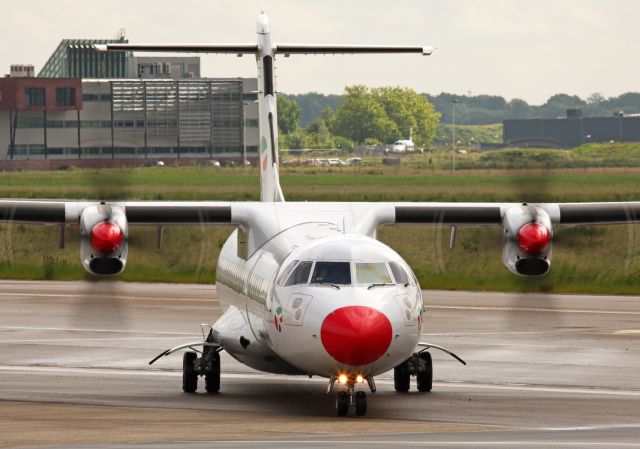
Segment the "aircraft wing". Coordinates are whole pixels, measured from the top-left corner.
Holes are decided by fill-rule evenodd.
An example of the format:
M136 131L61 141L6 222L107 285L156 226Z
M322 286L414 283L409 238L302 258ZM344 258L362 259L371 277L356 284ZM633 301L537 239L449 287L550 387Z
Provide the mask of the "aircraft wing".
M485 226L502 226L507 211L513 208L520 208L536 216L543 210L548 216L552 225L566 226L622 224L640 222L640 202L587 202L583 203L542 203L538 204L504 203L395 203L395 221L387 224L413 225Z
M418 53L426 56L433 53L434 48L429 46L413 46L391 45L324 45L302 44L292 44L282 43L275 46L278 53L291 54L370 54L393 53Z
M548 272L551 264L553 240L556 226L631 224L640 222L640 202L593 202L591 203L552 203L538 204L516 203L394 203L393 208L394 214L387 213L379 224L435 226L451 226L450 248L454 248L456 237L456 228L460 226L490 226L499 227L502 235L502 262L510 272L523 276L541 276Z
M126 201L124 202L110 202L109 205L122 208L125 213L127 222L134 225L222 225L233 224L231 212L231 202L194 202L146 201ZM44 200L0 200L0 221L9 222L51 224L77 224L83 212L87 207L101 205L99 201L66 201Z
M500 226L508 209L515 208L541 210L547 213L553 225L565 226L622 224L640 221L640 202L605 202L525 204L517 203L356 203L372 209L393 207L393 218L387 213L380 221L381 225ZM205 201L124 201L108 203L123 208L130 225L217 225L240 224L246 220L234 219L232 210L237 207L243 210L267 207L260 203ZM99 205L97 201L30 200L0 200L0 221L24 223L59 224L72 224L77 223L83 210L88 206ZM296 202L286 203L285 208L296 209ZM314 203L319 211L326 203ZM305 209L313 204L304 201Z
M640 222L640 202L582 203L451 203L265 202L209 202L129 201L108 203L93 201L74 201L0 200L0 221L25 223L58 224L64 232L65 225L78 224L82 238L80 251L82 264L89 273L106 275L122 273L126 265L128 225L158 225L159 242L164 225L238 225L244 233L251 232L254 250L286 226L300 223L300 219L331 222L338 226L350 223L350 231L372 236L378 227L388 225L452 226L450 246L454 246L457 226L488 226L500 228L503 236L502 262L513 273L525 276L539 276L547 273L550 267L553 235L556 226L623 224ZM61 231L61 247L65 240Z
M253 54L257 53L259 49L257 44L120 44L111 43L105 44L93 45L98 52L115 51L132 51L155 52L177 52L200 53L244 54Z

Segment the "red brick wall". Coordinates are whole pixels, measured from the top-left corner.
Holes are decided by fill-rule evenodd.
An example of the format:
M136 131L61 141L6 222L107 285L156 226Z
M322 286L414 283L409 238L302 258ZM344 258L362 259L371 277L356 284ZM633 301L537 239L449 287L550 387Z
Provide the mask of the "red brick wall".
M73 78L0 78L0 90L2 90L2 101L0 101L0 110L8 110L12 109L23 110L73 110L82 109L82 84L81 79ZM28 87L40 87L45 88L45 106L25 106L25 89ZM56 106L56 88L63 88L76 88L76 106Z

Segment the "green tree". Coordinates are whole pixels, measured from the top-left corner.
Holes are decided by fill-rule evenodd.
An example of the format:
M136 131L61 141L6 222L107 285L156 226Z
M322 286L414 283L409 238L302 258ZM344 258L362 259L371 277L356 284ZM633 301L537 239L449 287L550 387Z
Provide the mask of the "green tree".
M345 87L346 96L343 103L336 111L334 118L333 130L335 134L345 137L355 142L362 143L368 138L374 138L378 140L383 140L394 131L395 125L387 116L381 104L375 99L366 86L359 85Z
M348 152L354 149L354 142L349 139L345 137L341 136L334 136L334 145L336 149L343 150Z
M401 138L408 137L409 129L413 128L413 140L417 146L427 146L434 137L436 128L440 118L440 114L436 112L432 104L423 96L418 94L413 89L396 87L394 88L384 88L374 89L374 93L379 99L387 115L394 123L398 131L395 136L399 134Z
M296 101L280 94L277 98L278 122L278 127L281 133L287 134L295 131L299 129L300 125L301 110Z
M301 129L297 129L287 134L283 134L280 136L279 143L281 149L300 149L308 147L307 142L307 135L305 131Z
M334 148L335 145L333 136L330 131L326 123L322 117L318 117L312 122L306 130L307 139L307 143L310 148Z
M416 93L412 88L386 87L369 89L364 86L355 85L346 88L345 100L335 113L332 128L335 134L351 139L355 142L376 141L384 143L389 143L401 138L407 138L411 129L413 129L413 139L417 146L426 146L433 139L440 116L425 97Z

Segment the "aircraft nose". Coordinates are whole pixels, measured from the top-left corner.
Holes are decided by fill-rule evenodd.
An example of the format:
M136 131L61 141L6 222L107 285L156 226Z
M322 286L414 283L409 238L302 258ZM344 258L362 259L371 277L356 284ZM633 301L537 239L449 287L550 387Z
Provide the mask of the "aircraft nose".
M328 315L323 321L321 328L321 341L326 351L337 361L351 366L365 365L373 362L380 358L387 350L392 340L392 326L386 315L373 308L364 306L349 306L337 309Z

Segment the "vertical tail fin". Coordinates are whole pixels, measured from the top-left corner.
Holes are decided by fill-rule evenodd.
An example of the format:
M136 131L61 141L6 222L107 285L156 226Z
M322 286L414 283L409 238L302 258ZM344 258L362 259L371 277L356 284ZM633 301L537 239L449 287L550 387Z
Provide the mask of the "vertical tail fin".
M258 77L259 127L260 140L259 145L259 156L261 191L261 202L274 202L285 201L279 181L278 129L277 116L277 105L275 89L274 68L274 62L275 50L272 45L270 35L268 17L262 13L258 18L257 24L258 42L258 50L256 54L258 69Z
M319 45L297 44L272 44L268 17L262 12L257 21L258 44L252 44L123 44L95 45L96 50L101 51L185 52L237 54L255 54L257 60L258 70L259 133L260 135L259 150L261 182L261 201L285 201L279 181L279 173L277 107L275 88L274 61L276 51L287 56L293 54L366 54L417 53L430 56L434 47L393 45Z

